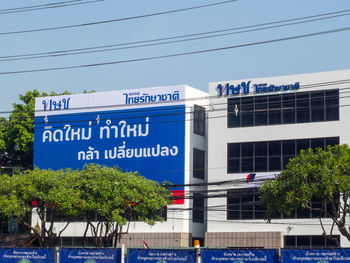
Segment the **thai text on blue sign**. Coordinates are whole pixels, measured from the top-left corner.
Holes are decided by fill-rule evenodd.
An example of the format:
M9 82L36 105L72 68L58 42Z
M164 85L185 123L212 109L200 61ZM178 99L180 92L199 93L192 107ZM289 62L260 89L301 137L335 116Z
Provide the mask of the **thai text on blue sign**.
M239 94L259 93L274 92L284 91L297 90L301 87L299 82L295 82L294 84L288 84L278 85L266 83L262 83L256 84L251 85L251 81L247 81L249 82L240 82L242 83L236 85L228 83L224 84L225 85L219 84L217 86L218 96L238 95Z
M127 172L137 172L148 179L160 182L167 181L177 185L184 185L185 125L185 105L169 106L97 112L41 116L35 117L34 156L34 165L42 169L59 169L64 168L81 169L85 164L92 163L120 168Z
M350 263L350 249L333 249L331 250L282 250L282 255L283 263Z
M278 261L277 250L230 250L208 249L204 249L201 251L202 255L202 263L220 263L225 262L246 263L277 263Z
M121 250L119 249L60 249L60 263L119 263L121 260Z
M18 249L15 248L11 249L0 249L0 263L55 263L55 257L54 250L52 249Z
M140 263L144 262L151 263L196 263L196 254L195 250L165 250L144 249L128 249L128 263Z

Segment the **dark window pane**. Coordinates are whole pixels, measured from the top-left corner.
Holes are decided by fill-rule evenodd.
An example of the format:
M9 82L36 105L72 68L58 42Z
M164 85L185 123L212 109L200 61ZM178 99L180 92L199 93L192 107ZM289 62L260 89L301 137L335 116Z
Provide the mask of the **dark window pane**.
M284 242L285 246L292 247L296 247L296 237L294 236L285 236L284 238Z
M281 122L281 96L279 95L271 95L273 96L268 96L269 106L269 124L280 124Z
M242 143L241 145L242 157L249 157L253 156L253 148L254 144L252 143Z
M269 143L269 155L272 156L280 156L281 154L281 141L272 141L270 142Z
M240 98L234 98L232 99L228 99L228 126L229 128L234 127L240 127L240 114L239 109L241 108L240 105ZM236 114L235 109L239 110L238 111Z
M261 125L266 125L267 123L267 96L259 96L255 97L255 124L256 126Z
M331 138L326 138L326 146L334 146L339 144L339 137L329 137Z
M193 125L194 133L200 135L204 136L205 134L205 108L201 106L195 105L194 106L194 123Z
M253 170L253 158L242 158L242 167L241 172L252 172Z
M326 120L328 121L339 120L339 90L333 90L329 91L326 91Z
M241 99L241 111L240 109L242 124L240 125L246 127L249 126L253 126L253 109L254 111L253 97L246 97Z
M311 243L312 247L324 247L326 245L325 242L325 238L322 236L311 236Z
M240 143L232 143L228 144L228 156L230 157L234 157L239 158L240 156Z
M240 205L238 204L234 205L230 204L232 205L228 205L227 218L229 220L237 219L241 219L240 212ZM239 201L239 198L235 198L238 199Z
M282 165L283 169L285 169L287 165L288 164L290 159L295 158L293 157L283 157L283 164Z
M243 194L241 199L242 201L241 208L242 206L242 219L253 219L253 196L250 192Z
M311 118L312 122L323 121L324 121L324 92L312 92L311 95Z
M255 205L255 219L265 219L265 209L260 203L260 201L256 201L258 200L256 198Z
M293 156L294 158L295 154L295 141L293 140L286 140L285 142L284 140L282 144L283 148L283 156Z
M199 194L194 194L193 199L193 222L202 223L204 222L204 198Z
M241 219L240 212L240 202L241 204L240 194L236 193L238 192L234 190L228 191L227 192L227 219L230 220L237 219Z
M62 247L71 247L73 246L73 242L72 237L63 237L62 240Z
M255 157L255 171L258 172L264 172L268 171L267 166L267 157Z
M290 123L295 123L295 94L283 94L282 97L282 109L283 113L282 120L283 118L283 123L287 124Z
M301 150L308 150L306 149L310 148L310 140L308 139L305 139L301 140L297 140L297 154L299 154Z
M334 234L331 238L334 239L335 239L335 240L330 240L332 239L328 238L324 241L326 241L326 246L331 247L339 247L340 241L340 236L338 235L335 236ZM337 245L336 241L334 241L337 240L338 242L338 243Z
M309 93L301 93L296 95L297 103L297 123L302 123L309 122L310 118L310 108Z
M319 148L324 149L325 145L324 147L324 139L322 138L315 138L317 139L312 139L311 142L311 148L314 149Z
M269 171L281 171L281 157L270 157L269 160Z
M322 218L324 215L324 213L322 211L323 208L321 200L315 201L314 199L312 202L312 211L311 209L312 218L317 218L321 216Z
M283 218L287 218L286 219L288 218L293 219L291 218L296 218L296 211L294 210L295 211L291 211L291 213L289 215L285 213L283 213Z
M193 149L193 177L195 178L204 179L205 177L205 152L197 149Z
M297 209L297 218L310 218L310 209L308 208L299 208L301 209Z
M255 145L255 156L267 156L267 142L256 142Z
M297 245L298 247L303 246L310 246L310 236L297 236Z
M240 171L240 159L229 159L228 162L228 173L239 173Z

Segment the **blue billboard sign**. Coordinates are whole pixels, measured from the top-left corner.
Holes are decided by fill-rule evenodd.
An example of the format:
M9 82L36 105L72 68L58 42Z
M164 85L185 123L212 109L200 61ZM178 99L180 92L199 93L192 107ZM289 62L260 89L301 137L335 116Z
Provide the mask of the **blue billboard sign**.
M0 249L0 263L55 263L55 254L53 249L24 249L10 248L8 249Z
M340 263L346 263L350 262L350 249L334 249L330 250L282 250L282 255L283 263Z
M120 168L126 172L137 172L145 177L159 182L166 181L171 182L176 185L184 185L185 145L185 105L169 106L99 112L79 113L59 115L39 116L35 118L34 155L34 166L44 169L59 169L64 168L81 169L85 164L92 163Z
M190 263L196 263L196 254L195 250L181 250L175 249L177 250L166 249L162 250L148 249L128 249L128 263L143 263L141 262L150 263L185 263L183 262Z
M60 253L59 262L62 263L119 263L121 260L121 250L119 249L60 249Z
M241 263L277 263L278 259L277 250L232 250L206 249L201 250L202 256L202 263L220 263L224 262Z

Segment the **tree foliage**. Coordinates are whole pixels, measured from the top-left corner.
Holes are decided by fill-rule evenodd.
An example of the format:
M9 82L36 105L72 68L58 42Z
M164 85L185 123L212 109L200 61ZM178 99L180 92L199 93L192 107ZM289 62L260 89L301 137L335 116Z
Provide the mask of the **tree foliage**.
M81 181L79 182L84 216L87 223L84 235L85 238L89 230L94 239L95 246L99 247L116 246L122 235L128 232L130 221L143 221L150 224L154 224L156 220L163 221L162 212L166 206L170 203L170 196L168 190L153 181L147 179L134 173L124 173L120 170L113 168L88 165L81 173ZM96 216L95 223L91 215Z
M42 93L36 90L27 92L23 95L19 95L20 103L13 103L13 110L8 119L4 118L0 119L0 166L20 167L27 169L32 169L33 165L33 156L34 134L34 118L35 98L51 95L52 96L70 94L66 91L59 94L53 92L50 94L44 92Z
M85 239L88 234L93 236L96 246L101 247L116 245L122 234L127 233L128 228L122 229L129 224L131 219L138 219L151 224L157 220L161 220L160 212L170 201L168 191L158 184L133 173L124 173L119 169L90 165L81 170L61 170L57 171L36 169L23 174L10 177L6 175L0 175L0 213L8 217L15 216L19 221L24 223L30 229L41 247L54 247L57 240L72 221L78 218L85 218L86 224ZM27 222L27 215L32 212L32 204L39 218L38 222ZM56 217L62 217L66 223L64 227L56 229L54 226Z
M270 180L265 182L260 189L261 199L266 206L267 210L267 219L270 220L273 215L278 212L282 212L289 215L296 209L305 208L312 209L314 213L318 215L324 237L332 238L334 227L337 227L340 233L350 240L349 228L347 226L346 219L350 214L350 205L349 201L350 191L350 148L346 145L336 145L338 146L328 147L325 151L319 148L315 150L309 149L300 153L297 157L290 160L286 168L276 180ZM310 207L310 201L313 197L322 201L322 205L316 208ZM333 223L330 228L326 228L322 222L325 217L331 218Z

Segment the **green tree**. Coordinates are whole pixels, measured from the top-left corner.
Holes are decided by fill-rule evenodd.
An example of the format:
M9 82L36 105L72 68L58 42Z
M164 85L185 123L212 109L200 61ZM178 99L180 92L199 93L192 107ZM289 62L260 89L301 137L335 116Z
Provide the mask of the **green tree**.
M8 218L12 217L16 217L19 222L22 223L30 229L41 247L53 247L57 239L70 223L70 219L76 216L78 212L78 208L81 202L75 188L73 186L78 177L77 172L60 170L56 171L35 169L34 171L29 171L23 174L15 175L11 177L4 175L0 175L0 213ZM67 218L66 226L57 233L55 231L54 226L55 216L61 216ZM37 223L32 224L28 219L33 207L33 211L38 214L39 219Z
M305 208L312 209L314 213L318 215L323 234L326 237L336 241L332 236L336 226L341 234L350 240L349 229L345 219L350 215L350 205L349 201L350 191L350 148L346 145L338 145L333 147L329 147L324 151L320 148L315 150L309 149L300 153L297 157L290 160L286 168L276 180L269 180L265 182L260 189L261 199L266 206L267 210L267 219L270 220L273 215L278 212L282 212L289 215L296 209ZM322 206L315 208L310 208L310 199L315 198L322 201ZM330 218L333 223L330 228L326 228L322 221L324 217Z
M152 224L157 220L162 221L161 212L170 202L170 196L169 191L155 182L133 173L123 173L120 169L88 165L82 170L61 170L55 171L37 169L13 176L0 175L0 213L8 218L16 217L18 221L30 229L41 247L54 247L57 240L72 221L84 218L86 222L86 229L84 235L85 240L89 229L92 233L96 247L116 246L121 236L126 233L131 219L140 220ZM56 217L61 217L66 226L56 230L54 226ZM36 223L28 221L28 216L32 211L37 214L39 219Z
M23 95L19 95L20 103L13 103L13 110L8 119L4 118L0 118L0 165L4 166L15 167L13 166L21 167L25 169L33 169L33 157L34 135L34 118L35 98L39 97L48 96L49 94L44 92L42 93L36 90L27 92ZM52 92L50 96L71 94L66 91L59 94Z
M135 173L123 173L120 169L88 165L81 172L81 177L79 181L81 197L83 203L81 207L86 221L86 227L84 235L84 241L89 229L92 234L94 241L96 247L116 246L123 234L128 233L129 225L131 220L142 221L152 225L157 221L163 221L162 213L164 209L170 202L170 192L156 182L147 179Z

